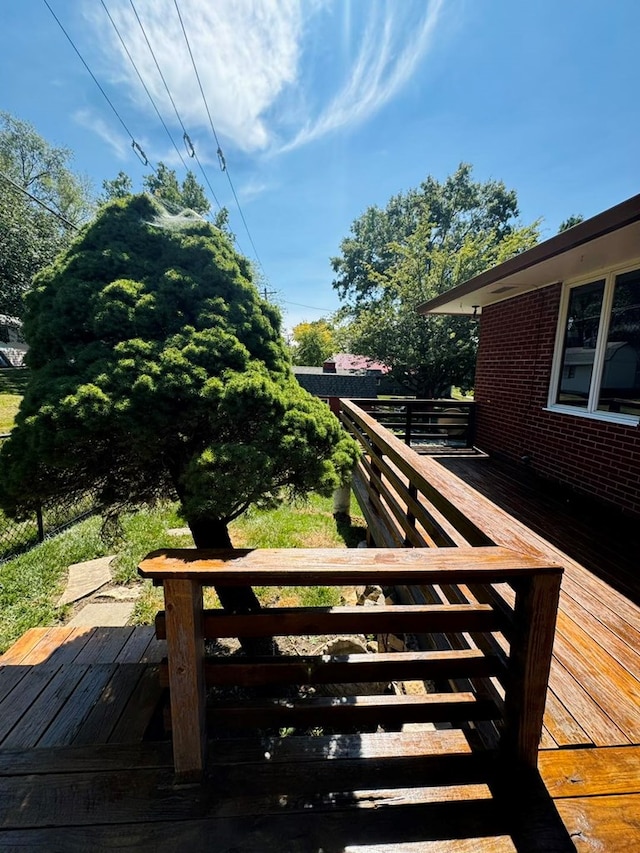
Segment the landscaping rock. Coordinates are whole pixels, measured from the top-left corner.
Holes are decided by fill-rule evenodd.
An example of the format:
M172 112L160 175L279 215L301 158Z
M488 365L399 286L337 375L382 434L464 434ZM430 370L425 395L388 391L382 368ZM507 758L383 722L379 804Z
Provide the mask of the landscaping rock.
M368 682L366 683L349 683L316 685L316 693L320 695L336 696L379 695L388 692L389 683ZM341 637L328 641L318 652L323 655L338 656L353 654L369 654L365 638L349 638Z
M167 534L171 536L191 536L191 531L189 527L183 527L181 528L172 528L167 530Z

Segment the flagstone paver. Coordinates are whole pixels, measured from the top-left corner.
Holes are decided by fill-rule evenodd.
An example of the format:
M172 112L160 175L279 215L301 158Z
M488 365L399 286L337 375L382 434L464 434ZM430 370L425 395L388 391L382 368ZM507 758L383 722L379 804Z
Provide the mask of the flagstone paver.
M78 627L82 626L97 627L103 626L110 627L126 625L132 614L134 607L134 601L126 602L90 603L77 612L71 621L66 624L71 627Z
M114 559L114 555L107 556L71 565L69 569L69 573L66 588L58 602L58 607L81 599L95 592L102 587L111 582L110 562Z
M94 598L100 601L108 600L119 601L135 601L140 597L142 590L141 584L134 586L116 586L106 589L98 591Z

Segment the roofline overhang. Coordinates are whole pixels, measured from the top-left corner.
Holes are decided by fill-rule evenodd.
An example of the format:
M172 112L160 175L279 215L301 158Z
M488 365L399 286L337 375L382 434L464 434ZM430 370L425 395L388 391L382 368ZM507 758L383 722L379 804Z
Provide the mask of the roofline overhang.
M617 205L554 236L434 298L419 305L416 310L421 314L475 314L484 306L515 297L532 290L565 280L574 267L580 267L580 272L586 274L604 268L607 251L607 235L612 235L630 229L625 242L630 244L630 252L635 246L636 258L640 256L640 193ZM597 248L590 262L580 250L590 245ZM503 293L495 291L495 285L508 284ZM615 247L611 240L609 254L613 253ZM561 257L566 259L565 263L560 262Z

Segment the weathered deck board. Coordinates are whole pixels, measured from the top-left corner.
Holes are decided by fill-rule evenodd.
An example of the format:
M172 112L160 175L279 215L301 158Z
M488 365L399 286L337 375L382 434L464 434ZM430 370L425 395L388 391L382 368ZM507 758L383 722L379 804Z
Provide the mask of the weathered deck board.
M96 664L90 665L75 689L71 701L65 702L55 717L51 713L52 721L38 740L36 746L41 747L67 745L73 742L76 734L91 709L99 702L106 685L116 668L116 664Z
M161 695L157 662L166 654L165 643L154 640L152 628L122 628L73 629L57 627L46 629L30 629L0 660L0 749L59 747L72 743L101 743L113 738L119 741L133 742L142 740Z
M604 851L611 853L636 849L639 808L638 748L551 750L540 755L540 772L553 801L538 780L517 777L495 784L489 767L485 785L482 764L476 764L471 781L461 785L451 773L434 785L446 759L424 755L434 746L417 735L347 736L343 744L339 737L273 739L217 742L204 786L173 786L167 745L149 744L127 747L62 748L0 754L0 849L38 849L85 850L89 836L92 850L174 851L189 843L193 849L206 849L215 837L216 849L235 849L257 853L331 851L474 853ZM454 747L462 734L442 732ZM479 756L461 753L458 772L465 772L463 759Z
M139 664L120 664L113 671L100 696L84 719L80 723L71 742L75 744L99 744L108 743L111 735L122 715L125 708L142 677L145 667Z
M553 548L569 557L587 570L581 577L585 588L600 593L603 580L610 593L601 605L626 616L640 630L640 611L634 605L640 605L640 576L637 569L637 527L631 519L597 502L539 478L529 469L482 456L464 458L438 458L433 464L445 469L510 514L525 529L544 538Z
M344 743L340 737L300 738L218 742L205 785L174 787L164 750L154 743L129 751L111 747L95 747L99 760L88 747L40 751L43 761L36 765L37 752L9 753L10 759L0 763L0 849L83 849L90 831L91 849L175 850L190 842L192 849L208 849L215 838L216 849L275 851L359 850L374 845L375 852L412 850L496 852L519 850L509 836L513 830L509 809L492 793L489 783L495 772L495 760L471 753L460 732L429 732L427 739L415 734L347 736ZM458 764L431 752L441 734L445 747L461 745ZM557 833L551 808L546 832Z
M46 664L30 666L24 676L5 698L0 706L0 745L17 724L21 723L24 716L43 691L59 671L59 667Z
M159 665L151 664L144 667L142 674L127 701L120 717L109 736L109 743L126 743L140 741L144 737L152 716L158 705L163 694L159 676Z
M63 665L47 681L37 697L23 710L17 723L1 743L6 749L34 747L59 712L74 692L89 669L88 665ZM78 696L74 696L74 713L83 714L86 706L81 702L81 695L78 690Z

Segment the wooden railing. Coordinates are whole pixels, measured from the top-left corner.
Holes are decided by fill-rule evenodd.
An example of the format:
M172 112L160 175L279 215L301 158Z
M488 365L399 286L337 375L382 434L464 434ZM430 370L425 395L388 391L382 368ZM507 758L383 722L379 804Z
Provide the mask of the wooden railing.
M457 492L450 487L446 492L416 468L416 454L354 401L341 400L341 418L348 431L356 438L364 452L353 476L353 489L367 521L370 537L374 544L383 547L435 547L463 545L491 545L490 538L459 509Z
M363 452L353 476L353 489L367 523L369 544L382 548L441 548L479 552L497 544L540 558L540 554L510 524L510 517L431 458L416 453L353 401L341 400L341 418L346 428L358 441ZM439 586L413 584L396 587L396 595L401 602L422 605L428 603L492 602L496 607L508 609L513 606L513 592L506 587L451 584ZM417 636L422 648L461 649L489 649L482 636L431 632ZM487 745L495 740L495 734L484 725L477 725L478 732ZM555 625L557 599L548 601L550 622ZM449 684L455 689L468 690L468 682L453 679ZM528 615L522 610L522 630L529 630ZM545 688L541 688L544 703Z
M355 399L351 401L402 441L418 450L439 447L472 448L474 441L475 402L439 399L393 400L368 399Z
M398 726L404 722L448 723L457 727L492 728L501 756L535 767L553 639L561 568L498 547L477 549L353 549L284 549L209 551L190 549L154 552L140 564L140 575L164 586L165 610L156 617L156 636L167 639L166 679L170 689L175 771L182 780L200 779L206 763L207 719L226 728ZM218 610L203 610L203 586L345 586L371 583L387 586L470 590L456 602L434 600L410 606L315 608L271 608L248 614L228 614ZM205 638L307 635L417 633L451 637L473 637L474 648L450 647L418 652L324 656L205 657ZM421 695L341 695L340 691L321 697L238 699L205 707L206 685L230 685L270 687L396 681L411 679L430 679L459 687ZM500 586L509 590L504 597L494 591Z

